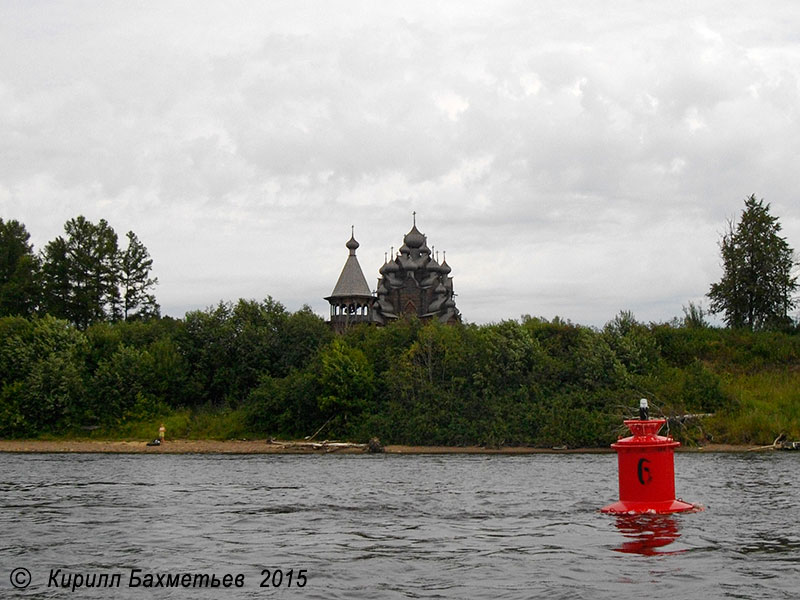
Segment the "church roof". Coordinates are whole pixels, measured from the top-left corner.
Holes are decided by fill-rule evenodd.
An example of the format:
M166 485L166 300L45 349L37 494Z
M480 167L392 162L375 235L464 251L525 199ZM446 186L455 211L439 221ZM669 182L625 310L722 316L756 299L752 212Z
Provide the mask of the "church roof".
M350 252L334 289L329 298L360 297L368 297L372 295L355 253L359 243L352 236L346 245Z
M418 230L415 223L412 228L404 237L404 244L411 248L419 248L425 244L425 238L423 234Z

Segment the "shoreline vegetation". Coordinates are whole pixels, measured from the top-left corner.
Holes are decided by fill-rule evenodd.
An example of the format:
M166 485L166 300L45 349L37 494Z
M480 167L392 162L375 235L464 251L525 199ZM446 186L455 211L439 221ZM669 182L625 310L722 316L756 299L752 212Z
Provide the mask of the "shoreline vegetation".
M159 446L148 446L146 441L136 440L0 440L0 453L27 453L156 454L275 454L283 455L332 454L367 454L366 444L352 444L332 442L311 443L306 441L272 442L265 440L167 440ZM540 448L532 447L432 446L388 445L383 447L382 453L396 455L518 455L544 454L614 454L612 448ZM724 444L710 444L702 447L679 447L676 452L734 452L763 451L769 448Z
M355 326L338 336L308 307L292 313L269 297L265 301L242 300L188 313L185 317L95 323L84 329L52 316L0 317L0 439L5 444L88 444L88 448L130 440L153 440L164 423L167 439L199 447L221 440L343 440L362 444L375 437L388 447L507 449L508 453L567 448L605 449L626 431L622 421L635 415L641 397L650 400L651 416L667 418L666 433L689 448L722 444L745 448L768 445L780 436L789 441L800 440L800 330L762 331L709 327L698 313L667 323L641 323L625 310L599 330L558 318L550 320L529 316L485 325L423 323L415 319L400 320L383 327Z

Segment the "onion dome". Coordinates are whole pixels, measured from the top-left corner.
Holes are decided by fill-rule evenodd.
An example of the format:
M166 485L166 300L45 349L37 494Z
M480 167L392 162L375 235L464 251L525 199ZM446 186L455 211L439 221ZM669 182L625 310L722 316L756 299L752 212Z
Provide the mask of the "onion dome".
M412 230L407 233L404 238L404 244L411 248L418 248L422 247L425 243L425 236L416 228L416 224L412 228Z
M406 255L411 253L411 248L405 243L400 247L398 252L402 255Z
M438 295L439 294L446 294L447 290L445 286L440 282L433 291Z
M455 308L455 301L451 298L450 298L444 303L444 307L447 308Z
M451 269L447 263L445 258L439 267L440 272L445 275L449 274L451 271Z
M388 293L388 291L384 284L382 280L376 292L377 295L384 295Z
M359 248L360 244L355 240L354 235L354 226L351 226L351 237L345 244L348 249L351 256L355 256L355 251Z
M393 260L383 265L379 271L382 275L388 273L396 273L400 268L398 264Z

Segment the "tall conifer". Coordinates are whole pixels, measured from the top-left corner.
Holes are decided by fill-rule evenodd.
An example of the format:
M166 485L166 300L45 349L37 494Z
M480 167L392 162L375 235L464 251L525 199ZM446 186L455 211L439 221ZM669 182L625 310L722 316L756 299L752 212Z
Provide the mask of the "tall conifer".
M119 276L123 313L123 318L127 320L159 316L160 308L152 291L153 287L158 284L158 279L150 276L153 261L147 249L132 230L127 233L128 246L121 254Z

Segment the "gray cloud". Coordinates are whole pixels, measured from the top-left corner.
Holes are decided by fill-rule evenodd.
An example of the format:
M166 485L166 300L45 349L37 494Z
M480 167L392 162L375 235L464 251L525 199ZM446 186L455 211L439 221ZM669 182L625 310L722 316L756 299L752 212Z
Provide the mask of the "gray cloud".
M346 255L343 245L355 223L362 265L371 283L390 245L399 246L415 209L432 245L448 250L461 310L468 320L487 321L533 313L600 325L624 307L646 320L671 319L689 300L698 301L719 274L717 241L726 219L737 215L750 192L770 200L792 246L800 237L800 215L793 195L798 186L798 92L800 11L781 1L731 7L726 2L656 6L619 1L599 7L592 3L435 3L240 2L231 4L168 2L146 8L124 2L68 2L56 6L9 2L0 9L0 214L25 221L38 247L59 233L65 220L77 214L108 219L120 234L133 228L154 255L163 307L173 314L228 298L274 296L294 308L307 301L321 313Z

